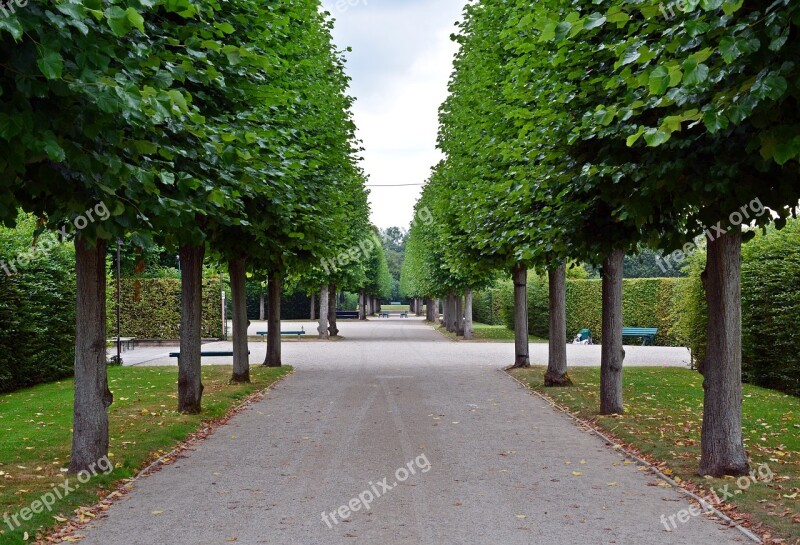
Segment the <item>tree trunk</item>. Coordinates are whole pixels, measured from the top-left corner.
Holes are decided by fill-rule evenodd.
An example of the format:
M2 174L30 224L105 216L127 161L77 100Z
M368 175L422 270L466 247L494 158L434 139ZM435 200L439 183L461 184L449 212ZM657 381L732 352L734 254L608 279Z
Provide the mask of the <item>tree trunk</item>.
M429 322L434 322L434 314L433 299L427 297L426 302L426 320Z
M263 292L260 293L259 310L259 319L260 321L264 321L265 317L265 296Z
M702 276L705 289L708 309L707 343L706 356L700 367L703 376L704 404L699 474L720 477L727 475L739 476L748 474L749 468L743 443L742 424L742 407L741 283L740 270L741 248L741 231L732 231L715 239L709 239L706 268Z
M445 329L449 332L453 333L455 331L454 306L454 297L452 293L449 293L446 297L445 301L444 310L444 317Z
M455 296L455 302L456 332L457 336L463 336L465 327L464 324L464 318L463 297L459 294Z
M328 311L329 297L328 293L329 289L328 284L321 285L319 302L320 303L318 333L320 339L329 339L328 320Z
M201 379L201 337L202 315L202 269L205 252L205 245L185 246L180 249L181 271L182 303L180 342L180 356L178 360L179 373L178 382L178 411L182 413L197 414L201 412L201 401L203 390Z
M229 271L231 287L231 294L233 309L233 332L232 336L233 346L233 370L231 382L238 383L250 383L250 367L248 349L248 328L246 282L246 260L242 258L229 260ZM261 309L262 317L264 310L262 293L261 298Z
M76 257L76 279L77 283L75 355L74 412L72 444L69 472L74 474L84 470L88 471L94 467L97 461L107 456L109 447L108 410L114 399L108 387L106 353L106 241L99 240L94 248L88 248L81 237L75 239Z
M548 368L544 378L545 386L568 386L573 384L568 375L566 345L566 264L562 264L557 269L549 271L549 349Z
M623 414L623 362L625 355L622 336L623 321L622 314L622 300L623 278L624 250L619 249L613 251L604 261L602 269L602 326L600 408L600 415Z
M268 294L269 298L268 307L268 325L267 354L264 364L265 366L274 368L282 366L281 348L281 303L282 281L278 272L270 270L268 278Z
M311 294L310 299L310 320L313 320L312 321L316 319L316 294L315 292Z
M337 293L335 285L331 284L329 288L328 296L329 296L328 316L329 330L330 336L334 337L338 336L339 330L338 330L336 313L337 311Z
M359 320L367 320L366 303L366 293L362 290L359 296Z
M526 368L530 367L529 349L529 332L528 315L527 292L527 269L524 265L520 264L514 268L512 275L514 286L514 301L515 309L514 313L515 333L515 357L514 368Z
M472 315L473 311L473 293L471 287L467 287L465 292L464 301L464 339L473 339L473 319Z
M440 301L437 297L437 299L433 299L434 308L433 321L437 324L439 323L440 313Z

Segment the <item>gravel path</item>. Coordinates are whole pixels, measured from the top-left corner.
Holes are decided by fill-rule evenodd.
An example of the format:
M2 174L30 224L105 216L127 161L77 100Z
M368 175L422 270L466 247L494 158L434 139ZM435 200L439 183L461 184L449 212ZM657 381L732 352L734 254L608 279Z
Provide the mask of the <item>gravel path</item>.
M690 506L677 491L659 486L655 478L625 460L596 437L580 429L497 369L508 362L506 355L488 360L478 344L452 343L417 320L383 321L351 328L345 340L327 343L287 343L285 362L297 366L296 374L278 385L264 400L241 414L178 462L141 481L84 535L88 545L206 545L228 543L322 545L377 543L381 545L588 544L715 544L748 543L742 535L700 515L668 532L660 520ZM336 512L349 503L357 511L346 516Z

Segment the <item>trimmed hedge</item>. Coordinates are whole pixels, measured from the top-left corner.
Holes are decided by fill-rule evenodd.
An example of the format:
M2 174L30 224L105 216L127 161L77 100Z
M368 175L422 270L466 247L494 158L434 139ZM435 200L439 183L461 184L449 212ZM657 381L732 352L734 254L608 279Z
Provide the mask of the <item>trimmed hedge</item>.
M122 289L121 322L122 336L150 339L178 339L180 335L179 331L181 308L181 283L179 279L165 278L124 278L121 283ZM222 334L221 303L221 292L219 279L203 279L203 320L201 334L203 338L220 338ZM115 286L110 282L108 311L109 325L109 337L114 336L116 327L115 296Z
M780 231L770 227L766 235L760 234L742 247L742 310L743 378L746 382L800 396L800 354L798 336L795 331L800 321L800 220L791 221ZM691 347L695 365L704 357L706 346L706 305L700 276L705 266L705 252L698 252L690 261L688 268L690 275L686 282L686 288L678 299L681 332L687 345Z
M674 308L675 294L681 280L673 278L654 278L650 279L627 279L623 281L623 319L626 327L656 327L660 330L656 338L656 344L662 346L681 346L674 330L675 326ZM567 279L566 287L567 334L569 342L582 328L590 328L595 341L601 341L602 311L602 280ZM528 281L529 334L546 339L549 334L549 315L548 282L546 277L530 273ZM513 287L510 282L503 282L498 288L502 306L502 321L509 329L513 329Z
M0 386L0 392L6 392L67 377L73 375L75 332L75 294L74 251L71 245L63 244L51 250L49 256L40 256L11 276L0 270ZM36 220L25 215L16 230L0 228L0 259L6 262L15 259L20 252L30 250Z
M473 293L473 319L478 322L490 325L501 325L505 323L502 312L504 299L502 288L497 287Z
M284 292L281 299L281 320L308 320L310 317L310 297L301 292L288 293ZM260 295L264 292L265 302L265 321L266 319L269 306L268 301L268 296L266 288L262 287L260 282L254 281L248 281L246 286L247 292L247 311L249 320L259 320L260 316ZM228 316L232 316L232 309L229 296ZM317 310L319 309L317 300Z

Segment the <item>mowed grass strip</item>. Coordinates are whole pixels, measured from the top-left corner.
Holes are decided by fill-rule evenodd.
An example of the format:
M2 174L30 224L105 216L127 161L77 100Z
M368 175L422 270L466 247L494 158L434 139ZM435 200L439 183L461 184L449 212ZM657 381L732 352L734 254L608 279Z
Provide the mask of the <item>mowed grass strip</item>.
M735 479L711 479L695 475L700 457L700 438L703 402L702 375L689 369L633 367L624 370L624 415L611 417L598 415L600 374L599 368L572 367L568 372L576 386L568 388L547 388L543 386L544 367L535 367L528 370L511 370L512 375L566 408L582 419L590 421L653 460L665 463L667 473L678 481L685 481L706 491L723 489L727 484L731 493L738 489ZM778 392L744 384L743 424L746 448L754 471L761 464L767 464L774 475L772 482L751 484L726 502L748 517L755 529L765 531L777 542L800 543L800 399Z
M109 367L109 384L115 400L110 410L110 459L117 468L109 475L99 474L63 499L56 502L52 511L35 514L21 525L13 531L5 520L0 519L0 543L11 544L25 543L25 533L32 542L37 533L73 517L75 508L95 504L104 493L113 489L116 481L131 477L155 456L169 452L179 443L202 427L203 423L219 419L248 396L264 389L290 372L290 367L274 369L263 367L251 367L251 384L227 384L232 372L231 366L209 366L202 369L204 389L202 415L182 415L177 412L177 367L148 368L124 367ZM65 475L64 470L69 464L72 419L73 381L66 380L0 396L0 513L11 517L68 478L71 484L77 482L74 476Z
M515 339L515 332L502 325L491 325L475 322L473 324L473 341L480 341L513 342ZM456 335L449 332L443 327L439 326L438 329L444 335L453 339L457 339ZM548 343L547 339L544 339L531 335L529 341L535 343Z

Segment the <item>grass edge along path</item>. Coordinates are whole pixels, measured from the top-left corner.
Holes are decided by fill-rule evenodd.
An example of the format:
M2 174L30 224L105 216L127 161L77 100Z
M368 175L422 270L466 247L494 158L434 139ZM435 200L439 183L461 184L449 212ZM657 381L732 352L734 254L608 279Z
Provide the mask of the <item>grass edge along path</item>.
M432 324L434 328L446 337L452 340L462 342L492 342L513 343L515 339L515 332L502 325L490 325L477 322L473 322L473 339L466 340L448 331L443 325ZM548 340L537 337L533 335L529 335L529 342L540 344L547 343Z
M800 399L782 393L744 384L744 418L746 445L754 475L747 483L732 478L714 479L695 475L699 455L699 438L702 419L702 377L695 371L673 368L647 367L625 369L625 416L598 416L599 368L571 367L570 374L577 386L569 388L547 388L542 384L545 367L537 366L526 370L509 370L510 376L580 423L617 442L619 448L636 457L642 458L685 490L702 498L744 528L761 535L764 543L800 545L800 515L797 508L800 501L800 435L796 431L800 426L796 423L800 414ZM680 532L681 522L671 525L667 521L663 531Z
M48 543L77 540L69 535L83 524L90 521L131 488L133 481L174 461L176 455L205 438L235 415L265 396L270 388L293 372L291 366L274 369L252 366L251 371L252 384L228 384L231 366L203 366L204 395L202 415L183 415L175 412L177 367L109 367L109 385L116 399L109 412L111 442L109 459L116 466L111 473L99 473L77 488L77 477L64 474L69 458L73 394L71 379L0 395L0 544ZM32 507L57 488L60 493L50 509L41 509L27 521L20 519L21 510ZM68 479L74 489L63 494ZM9 519L17 514L18 527Z

